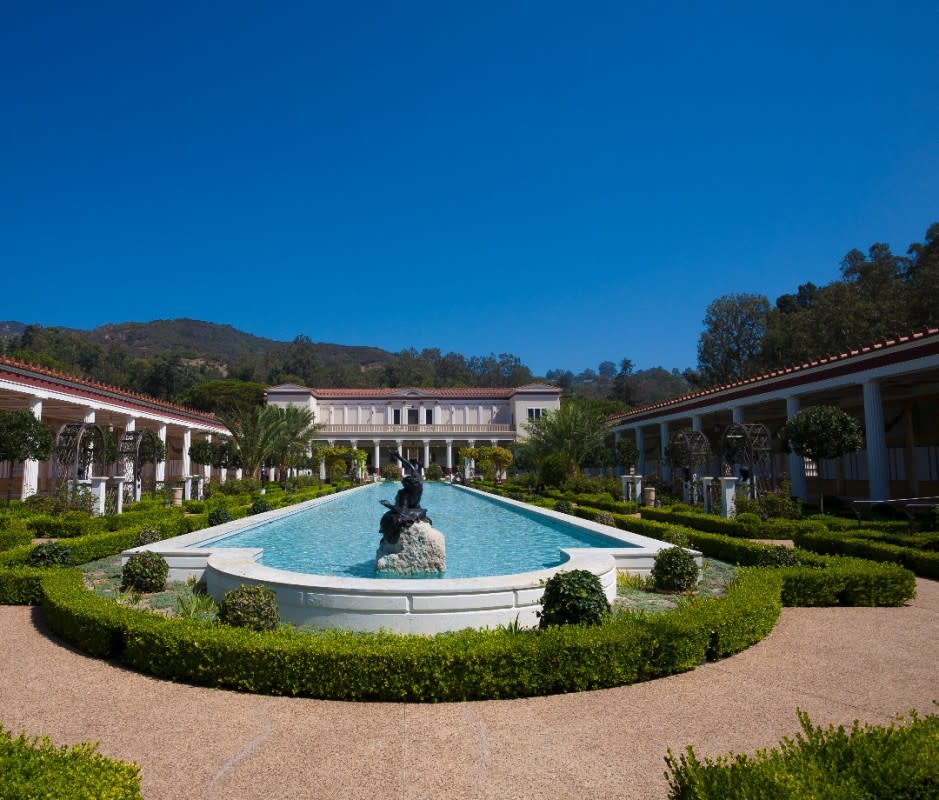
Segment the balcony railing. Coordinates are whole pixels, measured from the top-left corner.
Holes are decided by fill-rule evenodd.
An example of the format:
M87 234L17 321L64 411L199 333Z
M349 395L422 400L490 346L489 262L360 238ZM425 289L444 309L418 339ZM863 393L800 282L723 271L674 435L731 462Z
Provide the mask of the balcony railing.
M318 428L318 434L375 434L380 433L399 434L490 434L494 433L515 434L514 426L507 424L441 424L437 425L425 424L331 424L327 423Z

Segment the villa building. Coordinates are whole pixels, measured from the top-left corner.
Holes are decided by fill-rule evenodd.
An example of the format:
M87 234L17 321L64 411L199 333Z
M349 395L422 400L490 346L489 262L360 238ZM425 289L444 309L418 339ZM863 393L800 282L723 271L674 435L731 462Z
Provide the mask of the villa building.
M733 424L762 423L771 434L775 475L788 474L795 495L805 499L816 490L817 469L821 471L823 493L872 501L939 496L939 328L928 328L909 335L901 336L637 409L611 419L614 437L633 436L640 452L639 473L670 481L672 476L664 456L666 447L678 431L701 433L713 444ZM823 404L836 406L855 416L864 426L866 449L835 461L816 464L782 451L778 433L785 422L804 407ZM716 471L721 467L714 462L705 468Z
M560 407L561 390L552 384L537 383L514 388L375 388L345 389L309 388L287 383L267 389L267 404L284 407L290 405L309 408L317 424L316 440L334 446L350 446L366 451L370 470L375 474L396 450L407 458L418 459L426 466L436 462L449 474L456 466L457 453L460 447L496 446L508 447L525 436L525 427L528 422Z

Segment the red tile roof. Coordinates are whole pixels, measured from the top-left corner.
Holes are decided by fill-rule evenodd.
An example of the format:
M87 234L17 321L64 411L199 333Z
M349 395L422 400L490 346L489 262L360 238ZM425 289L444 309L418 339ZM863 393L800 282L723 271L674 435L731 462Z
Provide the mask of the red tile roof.
M406 396L412 392L429 398L454 399L499 399L508 398L517 393L547 391L561 393L560 388L547 384L537 383L514 388L492 387L467 387L457 388L443 387L347 388L296 387L290 384L269 387L268 391L280 390L286 393L293 389L298 392L309 393L317 398L328 399L387 399Z
M174 416L211 424L224 428L212 414L126 390L121 388L5 357L0 357L0 377L5 373L15 381L25 382L31 385L58 388L78 393L87 399L100 398L110 400L117 400L126 404L151 411L166 412Z
M716 386L697 392L686 394L610 417L612 423L626 421L632 417L644 416L651 412L679 405L689 401L701 399L744 387L758 389L758 383L784 376L797 375L811 369L829 365L840 364L852 359L915 342L933 340L939 343L939 327L927 327L909 334L881 340L868 345L858 347L842 352L819 357L802 363L785 367L730 383ZM805 376L807 380L812 376Z

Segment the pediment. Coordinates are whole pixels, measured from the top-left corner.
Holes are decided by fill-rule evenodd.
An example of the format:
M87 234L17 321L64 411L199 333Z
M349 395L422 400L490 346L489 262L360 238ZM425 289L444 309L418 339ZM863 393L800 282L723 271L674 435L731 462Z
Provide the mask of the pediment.
M436 395L423 389L412 387L404 387L391 394L392 397L403 398L434 398Z

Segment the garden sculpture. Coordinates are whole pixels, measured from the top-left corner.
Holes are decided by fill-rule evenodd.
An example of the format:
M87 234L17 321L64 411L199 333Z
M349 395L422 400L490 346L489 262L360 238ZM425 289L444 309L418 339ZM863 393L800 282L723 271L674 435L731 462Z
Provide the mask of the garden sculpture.
M380 528L384 541L390 544L397 544L402 531L419 521L433 522L427 517L427 511L420 506L423 489L422 466L419 461L405 459L396 451L390 455L394 461L400 462L406 473L402 480L403 488L397 492L394 504L384 500L379 501L389 510L381 517Z

